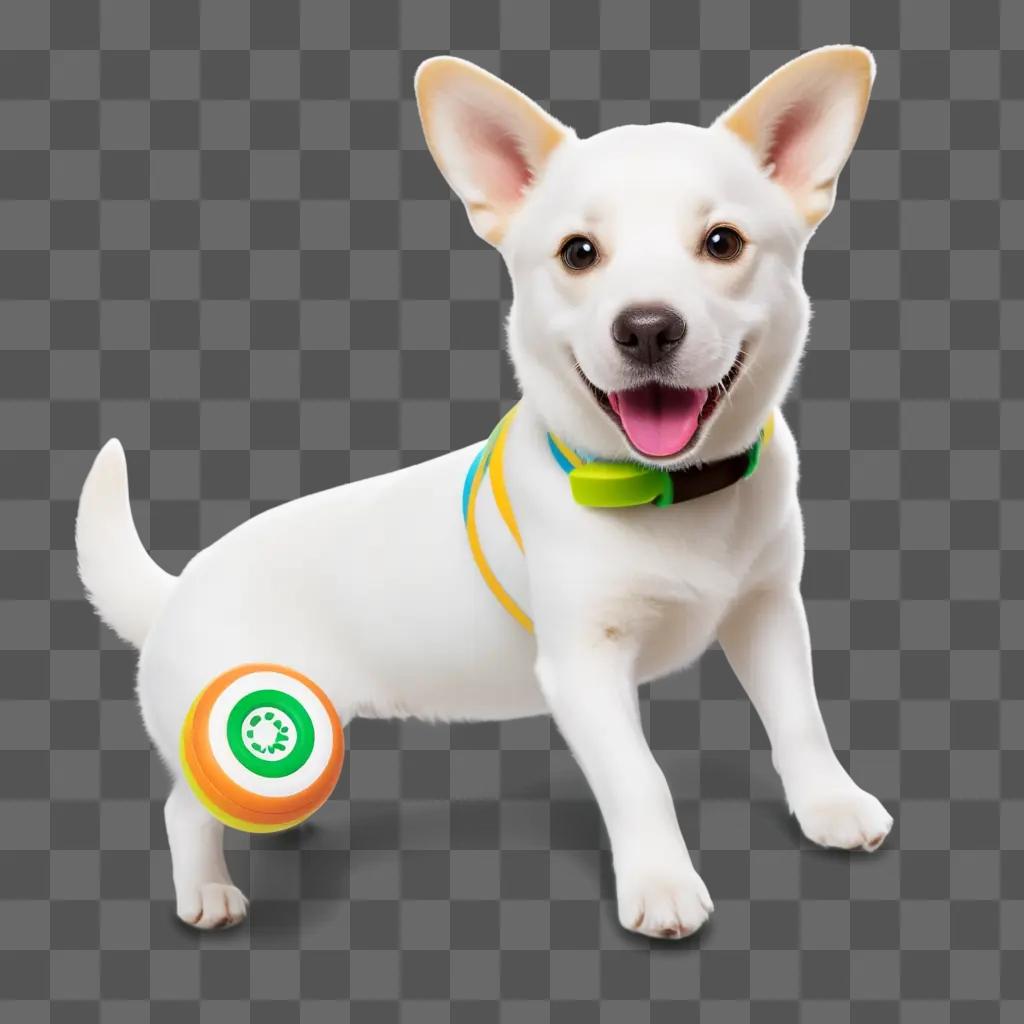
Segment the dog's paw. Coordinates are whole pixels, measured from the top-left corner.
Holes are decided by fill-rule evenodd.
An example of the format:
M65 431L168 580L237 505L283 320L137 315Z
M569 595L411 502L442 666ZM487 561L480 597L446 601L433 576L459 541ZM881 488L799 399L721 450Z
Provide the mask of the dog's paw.
M241 891L233 885L220 883L204 883L182 887L177 897L177 915L184 923L201 930L211 930L231 928L241 923L247 915L248 901Z
M875 797L850 782L847 786L828 792L813 795L801 801L793 810L806 837L820 846L845 849L862 849L871 853L880 846L892 828L893 818Z
M620 924L628 930L659 939L681 939L693 934L704 924L713 909L713 904L704 882L689 863L617 872L618 909Z

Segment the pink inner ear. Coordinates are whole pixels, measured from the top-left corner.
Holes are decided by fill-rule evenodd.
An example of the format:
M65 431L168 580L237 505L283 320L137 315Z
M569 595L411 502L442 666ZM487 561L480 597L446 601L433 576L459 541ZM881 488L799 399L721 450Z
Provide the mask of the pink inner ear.
M804 101L788 108L775 124L770 145L765 161L766 165L773 166L772 176L785 186L790 187L813 184L809 179L814 172L815 156L814 140L819 114L816 104Z
M533 174L517 139L506 129L480 110L467 110L462 124L466 137L465 152L471 179L495 205L516 203L533 179Z

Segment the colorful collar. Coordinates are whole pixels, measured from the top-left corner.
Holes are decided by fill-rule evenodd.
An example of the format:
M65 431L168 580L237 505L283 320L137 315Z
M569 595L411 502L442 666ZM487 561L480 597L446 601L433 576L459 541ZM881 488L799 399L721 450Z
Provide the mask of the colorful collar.
M774 428L774 416L770 415L753 445L744 452L726 459L678 470L663 470L626 462L608 462L586 459L550 432L547 437L550 450L557 463L569 477L570 490L576 502L587 507L616 508L650 505L663 506L691 500L716 492L753 474L757 467L762 449L771 441ZM493 497L501 518L521 551L523 542L505 484L503 459L508 430L518 411L518 403L500 421L469 467L462 492L462 510L471 551L482 577L501 604L529 632L533 631L533 621L503 587L486 559L477 528L475 509L480 487L485 476L489 478Z
M557 463L569 477L570 489L577 503L588 507L617 508L651 504L662 506L693 500L723 489L753 474L757 467L762 449L770 442L774 429L773 413L765 423L756 441L746 451L724 459L674 470L665 470L627 462L608 462L586 459L552 434L547 435L549 447Z

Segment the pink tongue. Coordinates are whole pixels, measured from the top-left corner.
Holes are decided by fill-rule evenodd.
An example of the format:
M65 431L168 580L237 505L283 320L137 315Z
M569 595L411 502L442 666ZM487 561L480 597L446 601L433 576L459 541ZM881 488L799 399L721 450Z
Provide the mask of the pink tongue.
M707 399L707 391L703 389L678 389L652 384L641 388L610 393L608 397L613 410L617 414L628 437L636 448L647 455L658 457L670 456L679 452L686 446L697 430L699 417Z

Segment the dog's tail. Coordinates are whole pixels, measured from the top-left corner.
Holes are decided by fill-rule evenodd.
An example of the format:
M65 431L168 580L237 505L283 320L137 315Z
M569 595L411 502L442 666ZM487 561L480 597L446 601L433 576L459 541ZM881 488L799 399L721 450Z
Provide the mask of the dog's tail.
M146 551L137 533L130 509L126 457L120 442L112 438L99 452L85 481L80 498L76 526L76 541L79 574L92 604L102 619L125 641L139 648L177 580L157 565Z

